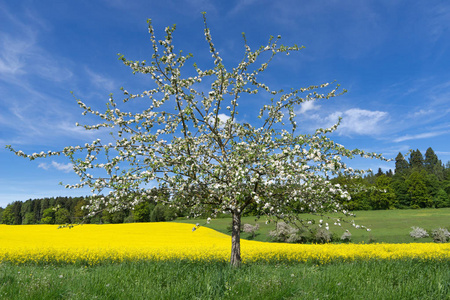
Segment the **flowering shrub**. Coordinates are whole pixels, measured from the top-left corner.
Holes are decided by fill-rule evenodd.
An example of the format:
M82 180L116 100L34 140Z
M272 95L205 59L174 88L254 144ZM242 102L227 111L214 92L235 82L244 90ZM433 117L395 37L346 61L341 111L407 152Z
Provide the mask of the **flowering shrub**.
M347 229L342 235L340 239L344 242L350 242L351 240L351 236L352 236L350 232Z
M318 228L314 235L314 241L318 243L328 243L332 241L332 235L330 231L326 228Z
M429 236L429 235L425 229L418 227L413 226L412 229L411 233L410 231L410 236L414 238L415 239L424 238Z
M450 238L450 232L445 228L438 228L431 231L431 238L432 236L434 242L439 243L443 243L447 242ZM429 233L424 229L419 227L414 227L413 225L412 229L414 229L410 232L410 236L416 239L421 238L428 237Z
M243 230L244 232L252 234L253 239L255 237L255 233L258 229L259 231L259 224L257 224L254 226L250 224L244 224L243 226Z
M276 229L269 232L270 237L275 241L280 242L297 243L303 241L304 241L304 237L300 234L299 233L299 229L292 226L281 221L277 223L276 228Z
M435 243L443 243L447 242L450 238L450 232L445 228L437 228L439 229L434 229L432 232L432 237Z
M159 260L224 261L229 260L231 250L229 246L231 237L208 228L201 226L192 232L192 224L187 224L159 222L157 223L140 223L76 226L71 229L57 229L58 225L34 225L20 226L0 225L0 262L10 262L18 264L31 262L44 263L51 263L55 262L97 264L105 261L118 262L129 260ZM347 261L377 259L429 259L450 260L450 244L424 243L398 244L304 244L270 243L242 240L242 261L247 263L260 261L267 262L281 261L326 263L336 261Z

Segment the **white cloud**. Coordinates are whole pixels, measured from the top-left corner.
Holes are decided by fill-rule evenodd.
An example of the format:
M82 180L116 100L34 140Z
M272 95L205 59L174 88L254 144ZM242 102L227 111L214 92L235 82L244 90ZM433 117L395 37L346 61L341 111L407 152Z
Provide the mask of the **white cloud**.
M435 132L430 132L413 135L407 135L394 139L394 142L401 142L409 140L413 140L420 139L429 138L445 134L449 132L450 131L433 131Z
M40 168L47 170L49 169L49 165L46 163L41 163L37 166Z
M316 104L312 101L309 101L301 103L300 108L296 113L300 114L304 114L309 111L312 111L320 109L321 106L319 105L314 105Z
M2 33L3 38L0 38L0 74L12 75L17 74L22 74L26 72L23 69L24 65L25 65L24 61L23 56L27 51L30 46L25 40L13 39L6 35Z
M429 22L426 27L426 28L429 33L431 37L433 42L435 42L439 39L443 37L450 28L448 21L450 17L450 8L445 4L441 4L434 6L428 6L424 9L425 13L428 17Z
M220 124L219 122L219 128L224 128L225 124L226 123L229 118L230 120L230 116L228 116L224 114L219 114L218 116Z
M40 163L38 166L38 167L43 169L48 170L51 168L55 168L57 170L67 173L73 170L73 165L70 163L64 164L53 161L52 160L51 164L44 163Z
M228 116L224 114L219 114L218 116L220 120L221 123L226 123L227 120L230 119L230 116Z
M1 10L0 18L6 18L10 24L13 24L12 29L8 32L0 30L0 75L12 76L16 75L33 74L50 81L56 82L60 82L71 79L73 74L69 69L65 67L66 61L62 58L50 52L45 49L45 44L40 45L40 41L39 36L44 34L41 31L44 23L37 17L31 14L27 14L25 23L22 18Z
M450 152L446 151L436 151L434 152L438 155L446 155L450 156Z
M111 79L105 76L95 72L90 69L86 67L85 69L90 79L90 83L91 81L95 86L104 90L111 91L116 87L115 82Z
M219 124L218 124L220 129L223 129L227 120L231 117L224 114L218 114ZM209 123L212 125L214 124L214 118L211 118Z
M330 115L326 119L331 123L336 123L339 117L343 117L341 123L337 131L341 135L350 135L354 134L363 135L374 135L379 134L383 131L384 127L384 123L387 121L389 116L387 112L379 111L373 111L355 108L340 112L336 112Z
M415 112L411 114L410 113L410 117L414 118L419 117L423 117L423 116L435 114L435 110L433 109L423 110L425 109L420 109L420 110Z

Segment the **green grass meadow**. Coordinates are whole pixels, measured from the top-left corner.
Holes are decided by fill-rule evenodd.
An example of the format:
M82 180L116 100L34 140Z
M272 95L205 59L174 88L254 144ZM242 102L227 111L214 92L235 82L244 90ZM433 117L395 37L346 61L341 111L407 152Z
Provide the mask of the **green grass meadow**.
M170 261L162 262L149 261L114 263L103 263L93 266L87 266L79 264L32 264L14 265L10 263L0 263L0 299L156 299L353 299L450 299L450 260L411 260L379 260L340 262L318 265L311 263L263 263L245 264L238 268L231 268L228 263L210 262ZM377 242L415 242L409 235L412 226L419 226L429 230L450 225L450 209L437 209L376 211L365 211L357 212L356 223L364 224L371 228L370 232L354 229L348 223L341 227L329 227L339 235L348 228L352 233L354 242L367 242L371 239ZM231 219L225 218L214 220L207 226L205 220L188 221L201 224L226 233ZM261 229L255 240L269 241L268 232L274 228L274 224L265 225L265 220L259 220ZM244 217L243 223L255 224L255 217ZM250 237L243 233L243 238Z
M6 264L0 265L0 299L152 299L434 299L450 299L450 262L416 261L374 261L320 265L306 264L258 264L244 265L238 269L231 268L227 263L194 263L178 261L168 262L150 262L111 264L106 264L93 267L87 267L71 265L61 266L14 266Z
M444 208L436 209L430 208L428 209L387 210L355 211L355 217L346 219L349 220L354 219L356 224L364 225L371 229L369 232L362 229L357 229L353 227L348 223L341 222L341 226L333 226L334 221L323 217L322 219L330 224L330 230L339 237L348 229L352 235L352 242L357 243L368 243L372 242L381 243L400 243L423 242L433 242L431 237L415 240L409 236L412 226L421 227L429 231L441 227L450 228L450 208ZM266 224L265 219L261 217L258 221L253 216L242 217L242 224L248 223L252 225L259 224L260 228L253 240L264 241L270 241L269 232L275 229L275 223ZM216 230L223 233L230 234L230 232L227 228L232 223L230 218L213 219L208 225L205 220L179 220L176 222L199 223L202 225ZM252 239L251 235L246 233L242 233L241 238L248 239ZM322 217L308 215L307 217L318 220Z

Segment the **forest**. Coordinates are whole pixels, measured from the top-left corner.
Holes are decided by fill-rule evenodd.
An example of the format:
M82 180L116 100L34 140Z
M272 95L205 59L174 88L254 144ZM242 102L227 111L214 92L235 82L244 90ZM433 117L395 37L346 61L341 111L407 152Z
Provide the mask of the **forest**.
M362 178L350 178L339 176L331 179L332 183L346 186L351 196L351 200L343 202L348 210L374 210L434 208L450 207L450 162L443 164L431 147L426 150L424 156L418 149L410 152L409 157L404 157L400 152L395 159L395 169L383 172L380 167L376 173L370 173ZM143 202L136 206L134 210L122 211L110 213L106 210L95 216L86 219L88 212L82 208L88 203L90 197L53 197L40 199L30 199L24 202L18 201L9 204L4 208L0 208L0 223L12 225L31 224L63 224L83 222L88 223L103 223L148 222L171 221L178 217L186 216L184 212L164 204L153 202ZM168 197L163 191L159 191L157 195L167 201Z
M379 168L377 173L373 173L363 178L351 179L340 176L332 179L333 183L338 183L342 185L346 185L352 198L346 205L349 210L370 210L435 208L450 207L450 161L444 165L439 159L432 148L428 147L424 156L418 149L410 152L409 157L405 158L400 152L395 159L395 171L390 170L385 173Z

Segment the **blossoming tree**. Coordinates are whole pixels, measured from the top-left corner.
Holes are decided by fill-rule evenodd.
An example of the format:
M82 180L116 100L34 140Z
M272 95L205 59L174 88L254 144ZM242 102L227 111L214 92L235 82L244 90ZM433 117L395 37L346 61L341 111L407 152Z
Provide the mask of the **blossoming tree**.
M172 39L175 26L166 28L166 39L157 41L150 19L148 25L153 47L152 62L127 60L123 55L119 58L136 73L147 74L155 84L138 95L124 90L125 102L138 98L147 98L149 105L143 112L133 113L121 110L111 96L104 114L94 110L80 100L78 104L84 111L98 116L103 121L96 125L79 125L88 130L111 127L114 143L104 143L99 139L83 146L67 147L58 152L49 151L29 155L7 146L18 155L32 159L64 154L72 161L74 171L81 177L81 183L65 187L70 188L91 187L93 196L88 207L93 214L104 209L115 211L133 207L157 194L151 190L157 187L172 195L166 204L187 208L194 217L208 210L212 217L221 212L229 212L232 217L231 265L237 266L241 262L240 239L241 215L250 208L260 214L291 221L296 220L300 212L318 214L329 212L346 212L341 200L350 198L343 186L331 184L326 178L339 174L358 176L365 172L348 167L342 159L357 156L382 158L380 155L359 150L349 150L325 136L337 129L338 124L326 129L318 129L312 134L301 134L297 132L296 113L301 103L336 97L338 86L333 87L329 84L293 89L288 92L273 89L259 80L259 76L268 66L274 56L300 50L298 46L287 47L279 44L280 36L270 38L268 44L254 50L249 47L244 36L245 50L242 61L233 68L227 68L214 45L204 15L205 35L214 65L212 69L203 70L195 64L190 77L184 75L186 62L192 55L183 56L181 52L175 52ZM238 115L240 102L250 101L251 97L259 99L261 105L256 112L254 124L245 123Z

